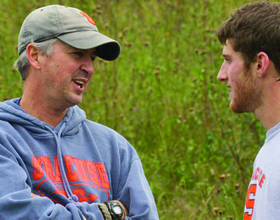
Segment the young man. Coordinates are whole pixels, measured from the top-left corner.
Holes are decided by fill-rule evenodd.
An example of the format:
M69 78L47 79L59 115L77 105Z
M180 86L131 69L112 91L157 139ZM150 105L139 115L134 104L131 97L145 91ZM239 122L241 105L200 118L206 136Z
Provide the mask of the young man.
M218 74L218 80L226 83L230 90L229 95L231 99L230 106L231 110L236 113L253 112L263 125L267 131L266 139L255 160L253 174L248 189L244 213L244 220L263 220L280 219L280 174L279 170L280 164L280 80L280 6L278 3L264 2L255 2L244 6L234 12L227 21L222 24L218 31L218 37L220 41L224 46L223 51L224 61Z
M85 112L77 106L82 100L83 94L94 72L93 61L97 56L106 60L114 60L119 56L120 47L118 42L98 32L94 20L78 9L56 5L51 5L33 11L25 20L20 31L18 43L19 58L16 63L24 82L24 90L21 98L6 101L0 104L0 219L90 219L94 220L105 219L147 219L152 220L158 218L155 202L142 168L141 162L135 150L124 138L114 131L97 123L87 120Z

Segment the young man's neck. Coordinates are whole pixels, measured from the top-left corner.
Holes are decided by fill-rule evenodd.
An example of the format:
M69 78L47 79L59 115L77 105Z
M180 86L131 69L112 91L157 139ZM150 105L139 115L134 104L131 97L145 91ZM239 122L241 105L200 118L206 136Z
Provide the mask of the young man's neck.
M280 101L279 103L280 97L280 82L273 78L269 78L271 79L267 82L269 83L264 86L263 93L264 91L263 95L262 100L263 98L262 106L255 111L255 115L260 121L263 125L266 130L268 130L273 127L280 122Z
M255 112L255 115L260 121L263 125L264 127L267 131L273 127L280 122L280 105L275 104L279 101L275 100L268 103L266 103L266 105L259 109Z

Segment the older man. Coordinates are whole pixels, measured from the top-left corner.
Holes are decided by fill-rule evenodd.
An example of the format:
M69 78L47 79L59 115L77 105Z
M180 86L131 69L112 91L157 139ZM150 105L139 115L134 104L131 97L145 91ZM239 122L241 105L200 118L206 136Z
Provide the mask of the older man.
M155 202L142 168L141 162L134 148L120 135L114 131L104 126L86 119L85 112L77 106L82 100L83 94L89 83L94 71L93 62L97 56L106 60L114 60L119 56L120 47L118 42L98 32L94 20L85 13L75 8L56 5L50 5L36 10L28 15L21 28L18 41L19 58L16 63L24 82L24 88L22 97L0 103L0 219L133 219L142 219L149 220L158 219Z

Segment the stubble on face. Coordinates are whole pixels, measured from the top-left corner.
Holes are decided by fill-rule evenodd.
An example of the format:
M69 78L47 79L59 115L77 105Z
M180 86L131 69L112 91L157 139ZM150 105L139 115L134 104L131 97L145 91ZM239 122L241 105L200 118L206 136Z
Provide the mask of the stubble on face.
M83 96L83 92L79 92L74 90L74 91L70 89L69 90L69 86L65 86L63 89L63 92L65 100L72 106L80 104L82 101ZM85 79L89 80L89 75L82 71L79 71L75 73L71 80L70 84L72 83L72 79L78 78L81 77Z
M85 64L81 57L80 59L81 54L88 57L88 56L93 54L94 50L91 50L87 53L84 52L80 54L81 50L75 49L59 41L54 47L54 51L50 56L46 57L45 68L46 76L43 81L43 87L48 100L54 106L66 108L76 105L81 103L84 91L91 78L91 72L87 72L80 67ZM85 89L76 89L78 88L75 80L81 80L85 83L82 85Z
M230 104L230 108L233 112L237 113L254 112L262 105L262 101L263 93L261 88L257 81L253 76L249 68L249 70L243 72L244 75L243 80L238 81L235 86L234 91L236 95L233 98Z

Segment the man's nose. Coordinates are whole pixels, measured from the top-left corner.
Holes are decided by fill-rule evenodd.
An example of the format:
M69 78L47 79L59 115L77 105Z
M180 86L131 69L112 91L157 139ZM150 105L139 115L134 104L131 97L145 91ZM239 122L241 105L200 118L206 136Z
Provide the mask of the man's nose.
M88 74L92 74L94 72L93 61L91 56L85 58L84 59L83 63L81 67L83 71L87 72Z
M223 81L227 81L228 79L227 71L226 70L224 62L221 67L217 76L217 80L221 82Z

